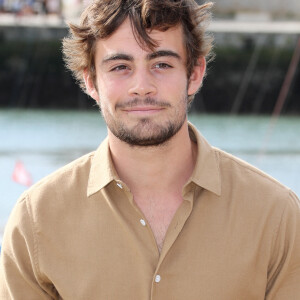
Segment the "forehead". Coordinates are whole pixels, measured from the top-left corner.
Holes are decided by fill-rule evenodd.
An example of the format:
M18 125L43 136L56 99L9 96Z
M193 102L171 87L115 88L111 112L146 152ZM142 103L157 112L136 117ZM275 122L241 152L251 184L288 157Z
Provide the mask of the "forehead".
M96 59L106 55L111 54L118 52L126 53L130 54L134 56L146 55L152 51L142 48L136 40L133 31L131 24L128 18L127 18L114 33L107 38L98 40L96 46ZM178 53L184 60L185 56L185 50L182 25L177 25L179 26L172 27L165 31L153 30L149 31L149 36L157 42L158 46L155 50L163 49L166 50L171 50Z

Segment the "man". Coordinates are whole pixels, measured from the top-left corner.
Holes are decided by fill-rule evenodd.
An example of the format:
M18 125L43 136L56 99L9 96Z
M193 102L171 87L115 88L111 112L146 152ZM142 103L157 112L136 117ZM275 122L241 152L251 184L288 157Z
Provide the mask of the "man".
M187 120L187 107L202 83L211 44L204 31L211 4L198 7L194 0L134 0L97 0L88 7L83 14L80 26L70 25L72 34L64 42L64 53L69 67L89 95L97 101L107 125L108 137L96 151L79 159L39 182L21 196L6 227L1 258L1 299L187 299L191 300L206 299L276 299L300 299L300 212L298 199L292 192L262 172L232 156L210 146Z

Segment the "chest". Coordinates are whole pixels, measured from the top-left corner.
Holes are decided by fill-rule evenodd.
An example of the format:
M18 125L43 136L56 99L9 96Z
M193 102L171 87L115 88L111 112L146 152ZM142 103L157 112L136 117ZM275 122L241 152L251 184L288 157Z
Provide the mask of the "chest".
M248 219L243 216L231 216L223 205L222 213L216 216L219 206L225 204L218 199L209 201L210 207L204 206L205 198L195 201L191 214L187 213L189 205L186 200L177 210L178 205L163 206L152 202L146 206L143 212L148 224L152 224L154 234L159 245L159 236L163 242L166 231L159 235L159 225L166 229L174 214L178 222L176 239L165 254L160 256L161 262L158 266L158 257L148 230L139 223L140 216L124 197L124 201L90 201L88 210L74 207L72 216L65 210L59 213L58 217L50 216L57 221L50 224L48 215L44 216L38 237L40 269L59 291L62 299L108 299L112 300L125 299L149 299L153 300L172 299L176 300L217 299L227 300L238 299L257 300L264 299L268 267L269 246L273 241L274 225L267 233L265 227L260 231L259 221L264 224L262 213L258 214L256 219ZM161 276L161 282L155 282L156 274ZM247 234L245 234L245 225L247 225ZM48 222L43 221L48 217ZM171 226L176 222L171 222ZM68 230L66 235L66 225Z
M157 270L157 261L149 250L151 246L147 230L132 244L131 232L115 220L111 220L104 215L99 221L98 231L92 226L85 230L79 226L75 228L76 236L80 238L80 242L74 248L74 237L65 237L64 243L54 246L62 248L59 255L55 257L55 274L53 274L53 261L48 264L48 270L43 270L53 281L56 287L60 287L61 299L109 299L113 300L122 299L149 299L153 300L172 299L176 300L217 299L227 300L238 299L257 300L263 300L266 286L266 266L261 265L261 251L255 252L251 246L256 240L248 239L237 248L234 239L230 239L228 235L216 235L215 223L205 229L193 220L188 226L187 230L183 230L167 255L163 258L163 262ZM44 259L48 260L55 254L44 248L42 254ZM102 236L106 242L95 246L95 235ZM157 283L153 280L157 274L161 276L161 281ZM197 227L197 239L194 231L190 230ZM84 273L85 279L83 284L82 277ZM115 289L115 285L123 287ZM84 223L89 224L88 219Z

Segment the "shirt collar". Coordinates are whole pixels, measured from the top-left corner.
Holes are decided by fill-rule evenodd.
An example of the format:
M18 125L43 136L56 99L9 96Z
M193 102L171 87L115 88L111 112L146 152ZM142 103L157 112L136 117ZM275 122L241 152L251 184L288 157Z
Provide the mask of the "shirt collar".
M88 197L94 194L103 188L107 185L113 180L118 181L119 179L116 171L113 165L109 147L108 136L101 144L96 151L93 157L90 170L88 183L87 194Z
M201 187L214 193L219 196L221 195L221 182L218 157L216 152L214 149L191 123L188 123L189 129L190 139L197 143L197 148L198 150L196 163L191 179L192 182Z
M219 166L218 157L214 150L192 124L188 122L190 138L197 143L198 153L195 168L191 177L191 181L197 185L218 195L221 195L221 184ZM91 165L88 184L87 193L88 197L96 193L114 180L119 182L119 178L112 162L109 146L108 137L101 144L94 154Z

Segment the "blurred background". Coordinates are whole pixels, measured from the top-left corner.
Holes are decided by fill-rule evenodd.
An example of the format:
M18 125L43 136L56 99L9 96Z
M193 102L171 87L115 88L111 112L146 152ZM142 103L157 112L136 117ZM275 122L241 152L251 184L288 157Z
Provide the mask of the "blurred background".
M300 0L272 0L268 1L250 0L220 0L215 2L214 17L209 29L215 40L214 50L216 57L209 65L203 87L196 97L189 114L189 118L199 129L210 143L245 160L266 172L292 189L300 196L300 64ZM80 156L97 148L106 135L105 125L93 100L89 98L79 89L71 75L65 68L62 60L61 39L68 34L66 21L77 22L79 15L88 2L77 0L0 0L0 244L5 224L12 208L21 193L43 177Z

